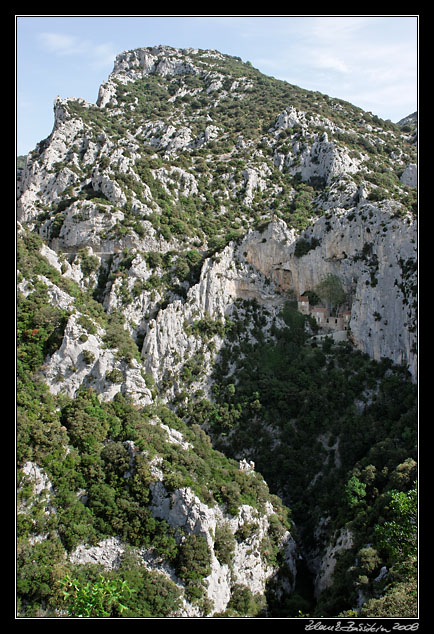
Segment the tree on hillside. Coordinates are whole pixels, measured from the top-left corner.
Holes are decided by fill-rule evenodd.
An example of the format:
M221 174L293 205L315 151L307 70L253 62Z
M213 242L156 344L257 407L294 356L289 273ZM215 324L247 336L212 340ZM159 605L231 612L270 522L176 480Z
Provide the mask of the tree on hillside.
M345 301L347 296L340 280L336 275L328 274L315 288L315 293L320 297L331 313L334 311L337 313L339 308Z

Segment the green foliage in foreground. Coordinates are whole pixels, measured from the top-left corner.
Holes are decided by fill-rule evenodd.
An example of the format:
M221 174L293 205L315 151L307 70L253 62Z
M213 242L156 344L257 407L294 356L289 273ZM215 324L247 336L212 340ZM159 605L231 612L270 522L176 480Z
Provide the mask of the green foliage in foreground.
M381 525L376 526L376 532L380 548L388 552L390 557L397 562L404 561L410 557L415 557L417 553L417 489L415 488L406 493L402 491L393 491L390 493L391 499L389 506L392 515L392 519Z
M100 574L97 581L83 584L79 580L71 578L70 575L66 575L60 582L67 612L74 617L90 617L94 618L107 617L118 614L122 614L123 611L127 610L127 606L121 603L124 594L131 594L131 590L125 581L120 582L114 579L108 579Z

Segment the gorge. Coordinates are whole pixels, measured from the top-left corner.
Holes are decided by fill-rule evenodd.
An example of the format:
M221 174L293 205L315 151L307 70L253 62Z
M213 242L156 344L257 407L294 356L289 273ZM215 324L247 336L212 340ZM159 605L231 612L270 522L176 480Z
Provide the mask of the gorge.
M120 53L94 104L81 99L55 99L53 132L28 154L17 176L17 327L18 596L20 616L61 617L68 608L59 590L68 574L80 588L106 578L129 590L111 608L110 617L216 617L299 618L305 616L416 616L414 493L417 487L417 148L414 128L385 121L348 103L265 76L248 63L216 51L155 46ZM322 311L346 322L335 331L318 317ZM391 526L403 526L405 547L396 549ZM412 523L404 523L403 507L411 508Z

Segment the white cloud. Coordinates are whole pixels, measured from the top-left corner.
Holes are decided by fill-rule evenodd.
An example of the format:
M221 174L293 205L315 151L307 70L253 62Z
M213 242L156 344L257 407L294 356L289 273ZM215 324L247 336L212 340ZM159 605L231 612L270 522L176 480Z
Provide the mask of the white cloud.
M310 36L315 40L331 44L338 42L342 43L352 41L361 34L364 29L372 23L372 18L365 16L320 16L312 19L308 24Z
M333 71L340 73L348 73L352 70L346 59L344 59L335 52L320 48L322 49L311 50L310 53L311 64L315 68L323 70L323 69Z
M88 44L84 41L80 41L78 37L64 34L48 32L44 32L39 34L38 38L43 47L48 51L60 55L82 54L88 48Z
M114 49L111 43L96 44L88 40L80 39L79 37L62 33L46 32L38 33L38 39L42 47L49 52L59 56L87 56L90 67L96 70L102 69L112 64L117 53Z

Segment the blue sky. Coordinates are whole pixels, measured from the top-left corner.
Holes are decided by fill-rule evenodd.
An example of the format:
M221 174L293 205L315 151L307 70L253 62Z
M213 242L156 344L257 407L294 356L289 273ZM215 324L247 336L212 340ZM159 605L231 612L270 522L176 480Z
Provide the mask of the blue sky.
M215 49L251 62L253 66L266 74L310 90L315 90L350 102L381 117L395 122L418 109L418 16L36 16L16 15L16 127L17 155L26 154L51 133L53 125L53 102L56 97L81 97L95 104L99 87L112 70L115 56L125 50L162 44L186 48Z

